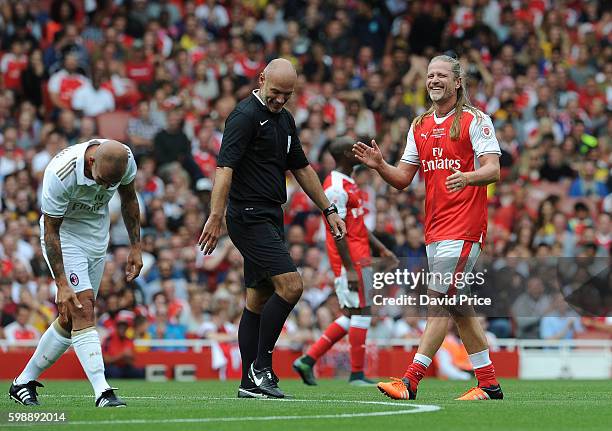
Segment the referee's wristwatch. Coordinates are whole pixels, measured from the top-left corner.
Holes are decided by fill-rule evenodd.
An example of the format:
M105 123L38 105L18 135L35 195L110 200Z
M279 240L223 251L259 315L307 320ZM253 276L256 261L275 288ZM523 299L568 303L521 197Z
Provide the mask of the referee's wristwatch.
M331 203L331 205L323 210L323 213L326 219L332 214L334 213L338 214L338 210L335 204L333 203Z

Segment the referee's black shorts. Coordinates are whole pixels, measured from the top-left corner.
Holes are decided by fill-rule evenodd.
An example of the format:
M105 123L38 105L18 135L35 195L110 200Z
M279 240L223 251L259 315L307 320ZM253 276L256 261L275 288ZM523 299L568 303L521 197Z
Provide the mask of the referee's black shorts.
M283 211L281 207L230 201L227 211L226 219L229 236L244 258L244 270L245 284L247 288L255 288L264 281L269 281L270 277L285 273L298 271L284 242L284 230Z

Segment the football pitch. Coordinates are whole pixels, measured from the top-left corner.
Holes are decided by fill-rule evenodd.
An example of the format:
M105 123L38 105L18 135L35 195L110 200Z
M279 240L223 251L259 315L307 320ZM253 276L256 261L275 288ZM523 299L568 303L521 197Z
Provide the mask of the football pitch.
M297 380L282 380L279 386L294 398L285 400L236 399L238 381L213 381L150 383L142 381L111 381L121 389L116 393L127 402L128 407L119 409L96 409L88 381L43 381L45 388L39 388L40 407L28 408L15 404L8 396L9 381L0 381L2 393L0 397L0 429L105 430L267 430L352 430L418 430L422 431L443 430L609 430L612 423L612 383L608 381L533 381L501 380L506 399L502 401L459 402L452 400L469 388L470 382L452 382L427 379L420 384L418 401L394 401L382 396L375 387L353 387L341 380L321 380L317 387L307 387ZM7 422L8 412L37 412L65 412L66 423L28 425Z

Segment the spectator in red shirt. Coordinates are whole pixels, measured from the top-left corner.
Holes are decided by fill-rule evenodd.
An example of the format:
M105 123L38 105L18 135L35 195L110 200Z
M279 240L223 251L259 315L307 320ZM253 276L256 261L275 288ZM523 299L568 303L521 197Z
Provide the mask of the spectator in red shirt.
M28 56L24 53L22 41L15 40L11 43L10 52L3 55L0 62L0 70L2 73L3 82L5 88L20 92L21 90L21 75L28 65Z
M105 374L106 378L142 379L145 375L144 369L139 367L134 367L134 356L135 350L134 341L126 335L130 324L125 320L121 320L117 322L115 329L103 344L102 349L105 365Z
M40 333L29 323L31 315L31 310L26 304L18 304L14 322L7 325L4 329L4 333L6 338L9 342L33 340L38 340L40 337Z
M75 91L81 86L89 83L89 79L78 71L78 55L74 52L70 51L65 54L64 61L64 68L53 74L50 78L48 85L49 96L54 106L58 108L65 108L70 109L72 105L72 98Z
M129 60L125 63L127 77L135 81L141 90L148 89L153 82L154 78L154 67L152 62L145 57L145 51L143 48L143 44L141 40L136 40L133 45L133 48L129 57Z
M192 149L194 160L198 165L205 177L209 178L213 178L217 164L217 157L221 143L221 134L215 130L214 121L210 118L206 116L198 133L197 137L192 144Z
M586 81L585 85L579 94L579 104L581 109L589 111L595 100L599 100L605 104L606 98L604 94L600 90L594 77L589 77Z

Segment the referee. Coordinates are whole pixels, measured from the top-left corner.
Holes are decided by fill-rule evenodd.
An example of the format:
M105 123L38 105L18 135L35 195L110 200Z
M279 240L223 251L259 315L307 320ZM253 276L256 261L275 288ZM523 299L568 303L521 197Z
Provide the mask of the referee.
M346 232L346 228L334 205L330 204L315 172L309 164L301 146L293 117L284 107L294 91L297 74L290 61L278 58L271 61L259 76L259 88L239 103L227 118L211 198L211 212L198 242L204 254L210 254L216 246L220 234L227 198L229 194L226 219L229 236L244 257L244 276L247 289L246 304L240 323L238 336L242 362L242 379L238 393L238 397L249 398L269 397L284 398L284 393L277 387L278 379L272 370L272 351L288 316L303 292L302 280L284 242L283 212L281 206L287 201L285 171L291 170L301 187L323 212L335 237L340 240Z

